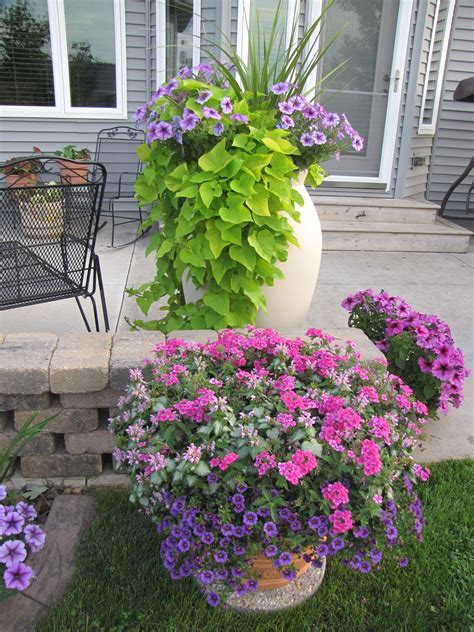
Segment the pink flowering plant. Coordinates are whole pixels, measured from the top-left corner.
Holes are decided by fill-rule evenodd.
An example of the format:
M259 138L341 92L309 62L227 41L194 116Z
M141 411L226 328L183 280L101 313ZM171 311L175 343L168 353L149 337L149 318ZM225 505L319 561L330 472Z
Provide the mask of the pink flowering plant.
M413 309L402 297L388 295L384 290L377 294L368 289L349 296L344 299L342 306L350 312L349 325L360 328L377 346L386 355L389 370L398 375L411 387L416 397L427 405L431 415L436 415L438 409L447 414L450 405L458 408L463 400L463 383L469 372L464 363L463 351L455 345L449 326L435 315L424 314Z
M249 328L245 334L230 330L220 332L217 340L200 343L172 339L156 345L143 370L131 370L128 392L118 402L120 412L110 423L119 443L114 458L129 471L132 485L131 499L155 524L161 539L160 555L173 580L194 576L213 607L231 590L240 596L258 588L258 578L252 569L252 558L263 553L289 582L296 577L291 554L299 554L319 568L323 557L341 555L343 563L364 574L379 568L384 557L396 557L402 567L408 563L402 548L412 537L421 541L424 521L415 485L428 477L430 471L414 463L411 454L426 420L427 407L413 397L411 389L399 378L387 373L384 359L369 365L361 362L352 342L333 346L333 339L319 330L308 330L306 339L287 339L273 331Z
M3 589L23 591L29 586L34 576L33 570L25 561L29 553L35 553L43 548L45 540L45 532L34 522L37 516L35 508L23 500L9 505L5 485L0 485L0 568L2 568L3 584Z

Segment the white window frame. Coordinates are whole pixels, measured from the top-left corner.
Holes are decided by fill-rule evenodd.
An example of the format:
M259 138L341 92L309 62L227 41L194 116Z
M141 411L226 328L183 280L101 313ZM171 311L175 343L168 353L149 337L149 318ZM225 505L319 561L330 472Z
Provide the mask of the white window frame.
M125 5L125 0L114 0L115 52L116 82L116 90L117 106L113 108L89 107L71 107L71 101L69 79L69 66L64 4L64 0L48 0L48 12L52 59L54 89L56 105L47 107L37 106L22 106L0 105L0 115L6 117L80 119L127 119L127 87L126 54Z
M448 49L455 6L455 0L448 0L448 5L445 28L441 47L439 71L437 76L434 96L433 100L432 117L430 123L423 123L425 112L431 66L439 15L441 0L437 0L435 12L428 56L419 122L418 135L434 136L436 132L441 96L444 74L446 66Z
M166 8L167 0L157 0L156 14L156 39L157 43L156 50L156 88L160 87L166 80L166 53L167 49L166 26ZM199 65L200 61L201 15L201 0L193 0L193 43L192 48L193 66Z

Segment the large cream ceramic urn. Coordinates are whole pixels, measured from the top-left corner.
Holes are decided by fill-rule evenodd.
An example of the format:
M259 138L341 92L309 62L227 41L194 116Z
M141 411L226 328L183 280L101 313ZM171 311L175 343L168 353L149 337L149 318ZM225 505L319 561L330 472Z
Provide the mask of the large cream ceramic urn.
M297 181L295 181L294 187L301 195L304 201L303 206L297 205L296 207L300 214L300 221L296 222L289 218L299 245L289 245L287 261L277 263L284 275L284 279L276 280L273 286L263 286L262 291L266 299L267 311L259 310L257 314L256 326L264 328L298 328L303 327L312 299L319 273L322 248L322 236L320 224L316 209L304 184L306 172L301 172ZM186 272L182 279L185 299L187 303L195 301L203 297L204 288L196 288L192 282L188 280Z
M271 328L296 328L303 327L309 309L316 285L319 273L322 249L322 234L319 218L314 204L304 184L306 172L301 172L294 186L301 195L304 201L302 206L296 205L297 209L300 213L300 222L289 219L300 247L290 244L287 261L277 264L284 275L284 279L276 280L273 286L263 286L262 291L266 299L267 311L258 310L256 323L258 327Z

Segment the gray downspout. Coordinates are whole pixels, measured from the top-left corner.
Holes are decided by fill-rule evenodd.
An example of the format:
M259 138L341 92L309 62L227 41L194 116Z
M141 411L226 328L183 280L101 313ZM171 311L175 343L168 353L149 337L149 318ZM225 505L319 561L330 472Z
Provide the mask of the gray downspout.
M144 102L146 102L150 97L152 91L151 84L151 61L150 56L153 52L151 48L151 0L145 0L145 46L146 50L145 61L145 71L146 75L145 84L146 96L145 94Z
M417 84L421 57L424 41L424 33L429 2L429 0L419 0L415 29L412 53L409 69L409 73L407 93L405 105L400 150L394 194L395 199L404 197L406 180L410 158L417 91Z

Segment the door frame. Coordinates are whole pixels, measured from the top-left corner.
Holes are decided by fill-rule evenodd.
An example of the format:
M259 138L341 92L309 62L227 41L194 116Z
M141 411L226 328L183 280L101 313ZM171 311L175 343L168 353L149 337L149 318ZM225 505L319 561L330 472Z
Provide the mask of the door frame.
M395 152L399 130L399 119L403 95L405 91L406 67L409 40L411 31L414 0L399 0L400 4L395 35L393 58L391 66L389 92L381 156L379 175L375 177L334 175L326 178L325 182L337 187L366 188L380 189L386 192L390 191ZM239 0L238 13L237 51L245 61L248 51L248 36L246 18L250 13L250 5L253 0ZM324 0L308 0L306 9L308 22L312 23L321 13ZM317 68L310 80L314 86L316 80ZM294 5L290 0L289 6ZM397 84L397 91L393 90Z

